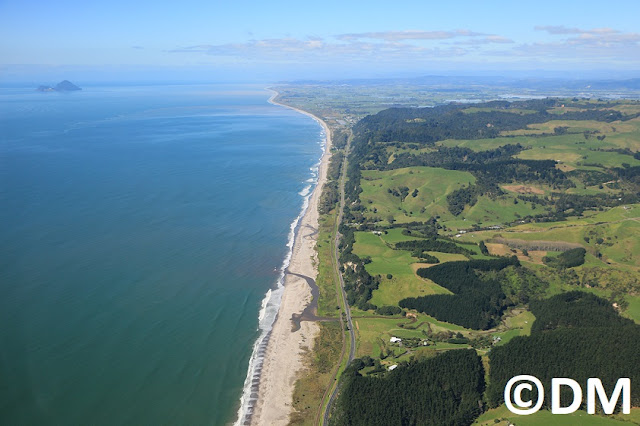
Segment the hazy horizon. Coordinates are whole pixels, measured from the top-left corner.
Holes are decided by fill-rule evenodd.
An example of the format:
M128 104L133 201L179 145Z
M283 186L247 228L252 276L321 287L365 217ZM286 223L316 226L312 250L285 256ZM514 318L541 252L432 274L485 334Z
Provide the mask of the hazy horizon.
M321 7L303 7L291 1L250 4L243 3L219 5L199 0L168 3L118 1L91 5L75 0L48 3L8 0L0 3L0 37L7 42L0 46L0 82L51 82L62 79L94 81L179 81L270 82L286 80L315 79L416 77L426 75L497 75L506 76L627 79L640 75L640 38L635 17L640 15L640 3L634 1L582 2L579 7L561 2L541 1L532 6L504 1L492 2L490 7L479 2L465 2L429 4L412 1L393 6L380 2L324 2Z
M109 72L104 70L80 71L66 69L51 71L38 71L15 73L12 78L4 74L0 80L0 87L29 87L43 85L54 85L63 80L69 80L82 86L143 86L148 85L235 84L257 86L264 88L272 85L310 82L327 83L354 82L391 83L395 81L410 83L431 78L440 78L465 79L469 81L484 81L491 85L497 85L501 82L563 82L630 81L640 79L640 71L617 72L612 70L595 70L582 74L571 74L567 71L529 70L500 72L490 71L465 74L453 70L438 72L368 75L360 74L337 76L332 75L283 78L257 78L249 76L227 75L209 75L204 71L194 71L177 74L172 70L155 69L138 72L127 71Z

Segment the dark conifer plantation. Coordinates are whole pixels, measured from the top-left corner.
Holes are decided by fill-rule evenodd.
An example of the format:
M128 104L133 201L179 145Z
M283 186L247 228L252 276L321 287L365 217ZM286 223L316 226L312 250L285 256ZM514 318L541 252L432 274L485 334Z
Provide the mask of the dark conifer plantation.
M355 360L343 375L343 385L335 412L332 416L331 425L389 426L412 425L454 426L470 425L481 412L481 402L484 389L484 371L480 357L472 350L456 350L441 354L433 358L400 366L382 377L363 376L357 371L366 365L363 361Z
M418 269L417 274L422 277L430 279L455 294L452 295L442 294L407 298L400 301L400 306L407 309L414 309L428 314L440 320L449 322L473 329L488 329L499 323L502 312L506 306L505 301L506 297L502 290L500 283L494 280L481 280L474 270L484 271L501 270L511 265L520 265L516 257L486 260L480 260L448 262L428 268Z
M496 406L502 403L504 386L511 377L522 374L529 374L539 378L546 389L551 389L551 379L555 377L567 377L576 380L586 392L587 378L594 377L600 378L609 396L618 378L629 377L632 383L640 383L640 327L630 320L620 317L608 301L584 292L574 291L555 296L550 299L531 303L531 310L537 318L532 328L532 335L528 337L516 337L504 346L494 348L490 353L490 382L487 393L489 406ZM640 406L640 386L631 386L631 406ZM563 401L571 401L572 393L568 391L563 394ZM545 397L545 405L549 407L550 399L548 393Z

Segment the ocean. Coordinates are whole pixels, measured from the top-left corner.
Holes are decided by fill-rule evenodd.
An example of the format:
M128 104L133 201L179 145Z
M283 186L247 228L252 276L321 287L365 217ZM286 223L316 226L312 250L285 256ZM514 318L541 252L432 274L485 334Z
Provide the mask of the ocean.
M306 115L266 102L271 94L259 86L197 85L164 85L136 86L94 85L72 93L37 93L30 87L0 87L0 424L27 425L58 424L163 424L222 425L235 421L254 344L272 322L277 308L279 279L290 248L293 227L314 185L325 138L320 125ZM272 300L267 310L265 295L271 289Z

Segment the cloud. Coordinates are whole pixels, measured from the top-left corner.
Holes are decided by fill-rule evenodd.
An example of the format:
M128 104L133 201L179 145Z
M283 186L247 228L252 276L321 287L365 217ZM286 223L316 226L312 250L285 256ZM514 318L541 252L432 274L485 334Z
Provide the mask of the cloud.
M598 28L586 30L575 28L568 28L561 26L539 26L534 29L546 31L550 34L555 35L562 35L569 36L558 42L548 44L565 44L571 46L598 47L626 47L631 48L640 46L640 33L635 33L623 32L610 28Z
M233 43L217 45L208 44L191 46L170 50L171 53L190 52L198 52L213 55L229 56L253 54L263 55L266 54L273 54L274 52L285 53L302 53L322 49L324 45L322 39L317 38L313 38L306 40L301 40L293 38L280 38L278 39L272 39L254 40L244 43Z
M459 45L471 45L476 46L492 44L511 44L516 42L508 38L502 36L494 35L489 35L485 37L479 37L471 38L464 40L454 42Z
M537 26L536 30L545 31L555 36L565 36L556 41L527 44L519 46L515 53L523 55L533 55L553 57L582 58L586 60L600 60L615 59L629 61L637 63L640 61L640 33L624 32L610 28L581 29L577 28L569 28L562 26Z
M390 41L419 40L441 40L450 39L458 37L473 37L486 35L481 33L477 33L467 30L441 31L429 31L407 30L405 31L395 31L375 32L355 33L341 34L336 36L337 40L348 41L367 39Z
M488 43L514 43L514 41L505 37L497 35L490 35L484 38L484 40Z
M544 61L556 61L569 62L577 64L592 63L608 63L613 62L635 66L640 66L640 34L621 31L609 28L582 29L576 28L569 28L562 26L537 26L536 30L545 31L554 36L553 41L542 41L517 45L508 50L486 52L485 54L497 56L509 56Z
M222 62L270 63L293 64L297 63L316 64L336 64L353 63L408 65L427 64L437 61L449 60L458 63L485 63L493 58L507 58L511 62L534 63L555 61L578 66L588 63L614 63L640 67L640 34L621 31L609 28L582 29L559 26L537 26L534 30L547 32L551 36L529 43L519 43L502 35L481 33L463 29L447 31L423 31L413 30L353 33L322 37L314 36L299 38L289 36L280 38L254 39L237 43L215 44L203 44L177 48L169 52L175 53L207 55L211 60Z
M574 28L568 28L564 26L537 26L533 28L537 31L545 31L551 34L557 35L560 34L576 34L581 32L581 30Z
M533 28L538 31L545 31L553 35L581 34L584 35L586 34L599 35L613 34L620 33L620 31L609 28L598 28L590 30L584 30L576 28L568 28L564 26L537 26Z
M432 59L462 57L477 51L482 45L512 43L510 39L499 35L480 33L464 29L448 31L420 31L416 30L373 32L341 34L324 38L313 35L303 39L291 37L251 40L240 43L214 44L204 44L177 48L170 51L172 53L198 53L216 57L220 59L271 62L277 61L284 62L307 61L359 62L357 61L411 63L417 61L428 61ZM453 43L446 42L454 39Z
M230 58L234 57L249 60L292 62L297 61L331 60L336 61L361 61L365 60L376 61L423 60L427 58L436 58L462 56L470 52L466 48L459 46L444 46L430 47L407 43L397 40L366 40L358 38L336 39L328 41L320 37L310 36L303 40L291 37L270 39L252 40L243 43L213 44L206 44L183 47L171 50L170 53L199 53L213 56Z

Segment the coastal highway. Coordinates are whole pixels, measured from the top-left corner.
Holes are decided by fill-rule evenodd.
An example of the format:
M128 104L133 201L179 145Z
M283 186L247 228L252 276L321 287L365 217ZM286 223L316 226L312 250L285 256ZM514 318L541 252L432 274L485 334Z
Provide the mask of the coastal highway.
M345 155L342 166L342 171L339 185L340 191L340 203L335 235L334 242L334 254L336 262L334 263L340 283L341 294L345 309L346 320L350 335L351 344L348 359L348 364L355 358L355 334L352 321L349 304L348 305L343 277L339 269L339 247L341 236L338 230L339 226L342 222L345 202L345 184L347 164L347 160L349 145L347 145Z
M339 226L342 222L345 203L345 185L347 165L347 159L351 141L350 137L345 150L345 154L341 170L341 174L339 183L340 197L338 216L336 222L333 252L332 254L335 273L338 277L340 282L340 293L345 312L345 317L350 336L350 348L347 360L347 365L354 359L356 346L355 335L349 306L347 300L346 293L344 289L344 282L343 277L340 271L339 262L339 245L341 236L338 231ZM322 421L322 425L328 426L329 422L329 417L331 409L338 391L337 384L329 397ZM344 355L344 345L339 363L341 365Z

